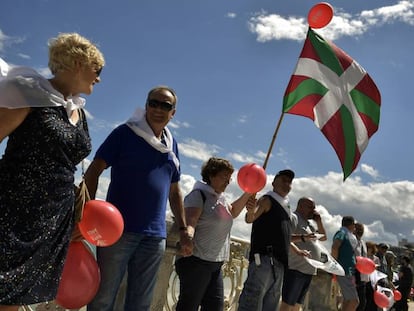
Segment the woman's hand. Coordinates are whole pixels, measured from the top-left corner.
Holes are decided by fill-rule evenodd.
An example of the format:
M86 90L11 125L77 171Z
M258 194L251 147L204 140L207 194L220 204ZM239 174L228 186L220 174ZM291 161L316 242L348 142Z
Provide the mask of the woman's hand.
M187 230L183 231L180 231L180 240L179 244L180 246L178 252L181 255L185 257L191 256L193 253L193 243L192 238L187 231Z

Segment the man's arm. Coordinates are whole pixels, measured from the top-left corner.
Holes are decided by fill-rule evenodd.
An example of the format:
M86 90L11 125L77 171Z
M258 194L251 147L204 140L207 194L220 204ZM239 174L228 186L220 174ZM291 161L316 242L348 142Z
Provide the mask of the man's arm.
M337 260L339 256L339 249L342 243L342 240L338 239L334 239L333 244L332 242L331 255Z
M184 256L190 256L192 253L193 245L188 233L187 228L187 224L186 222L182 194L178 182L172 183L170 187L169 198L170 207L175 219L177 225L180 229L180 247L181 245L180 253Z
M107 168L107 164L104 160L100 159L94 159L90 165L85 173L84 178L86 184L90 195L91 199L95 199L97 189L99 181L99 178L103 171L103 170Z
M321 241L326 241L327 239L326 233L325 229L323 225L322 219L319 213L315 211L314 210L314 215L313 219L316 223L317 225L317 233L323 234L324 235L320 238L318 239Z
M187 226L187 231L189 238L193 238L194 237L195 229L197 225L200 215L201 217L202 212L202 208L198 207L187 207L186 206L185 211Z
M246 223L252 223L264 213L265 213L270 210L271 206L271 202L269 198L267 197L261 197L258 201L256 207L247 205L247 212L245 218Z
M298 242L302 241L303 242L313 241L317 239L314 233L298 234L294 234L296 233L292 234L291 235L291 242L295 243Z
M179 228L186 227L185 212L184 213L183 199L180 187L179 186L178 182L171 184L169 194L169 201L172 213L173 213L176 222Z
M252 195L253 194L247 193L243 193L240 197L231 204L231 213L233 217L234 218L238 217L241 212L246 205Z

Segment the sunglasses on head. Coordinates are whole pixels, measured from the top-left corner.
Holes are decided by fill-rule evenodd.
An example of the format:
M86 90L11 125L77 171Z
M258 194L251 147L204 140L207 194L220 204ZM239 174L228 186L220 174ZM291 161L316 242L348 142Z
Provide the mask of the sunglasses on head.
M172 104L168 102L165 102L159 101L155 99L148 99L147 104L150 107L155 108L159 108L164 111L170 111L174 109L175 108L175 104Z

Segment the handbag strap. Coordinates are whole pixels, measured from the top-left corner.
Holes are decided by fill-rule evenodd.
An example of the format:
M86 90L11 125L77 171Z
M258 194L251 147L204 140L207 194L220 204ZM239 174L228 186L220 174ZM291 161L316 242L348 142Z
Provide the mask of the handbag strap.
M83 123L84 119L84 112L82 108L78 108L77 113L78 111L78 117L79 121L77 121ZM85 161L84 158L81 162L81 176L83 180L85 173Z

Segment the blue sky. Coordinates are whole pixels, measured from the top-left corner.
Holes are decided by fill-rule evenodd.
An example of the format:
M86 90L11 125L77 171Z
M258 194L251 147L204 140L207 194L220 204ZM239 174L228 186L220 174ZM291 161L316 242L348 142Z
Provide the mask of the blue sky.
M92 159L94 152L113 128L127 119L137 107L143 107L148 90L156 85L167 84L175 89L179 98L176 114L170 126L179 143L183 176L181 184L184 193L188 193L199 174L201 163L213 155L228 158L237 169L249 162L263 164L272 136L281 113L283 94L297 61L307 30L307 12L317 1L218 0L200 1L191 0L105 1L2 0L0 8L0 56L10 64L30 66L47 75L47 40L61 32L78 32L98 44L105 56L107 63L101 75L101 82L86 100L94 149L88 160ZM411 141L413 108L411 103L414 38L414 0L330 1L335 11L333 20L327 27L316 31L345 51L367 70L381 92L382 102L380 126L362 156L357 170L344 182L339 161L331 145L309 119L285 114L267 167L268 183L264 190L269 190L272 177L279 169L290 168L296 172L291 198L294 207L301 196L312 196L324 218L330 241L343 215L351 215L366 225L366 240L396 244L401 237L413 242L414 200L414 185L412 178L413 145ZM240 216L235 223L232 234L248 239L251 227ZM235 171L233 182L228 188L229 199L234 198L240 194ZM104 198L108 180L106 173L101 181L99 195ZM6 146L4 141L0 146L1 154Z

